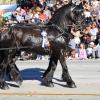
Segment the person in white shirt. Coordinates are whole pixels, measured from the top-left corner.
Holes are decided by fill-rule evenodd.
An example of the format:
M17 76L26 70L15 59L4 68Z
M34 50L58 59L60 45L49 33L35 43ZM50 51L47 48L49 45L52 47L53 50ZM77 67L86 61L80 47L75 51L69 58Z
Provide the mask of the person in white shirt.
M32 21L31 21L33 17L33 12L32 14L31 8L30 10L26 12L25 19L26 22L30 24Z
M94 46L94 42L90 42L89 45L90 46L86 49L87 57L87 58L92 59L92 51Z
M96 38L96 36L98 32L98 28L94 26L96 25L92 24L90 31L91 39L92 42L94 42Z
M85 22L89 23L90 21L91 23L91 12L87 9L84 10Z
M91 1L91 2L96 8L98 5L98 1L96 0Z
M39 17L39 15L37 11L35 11L34 14L34 18L35 24L40 24L41 23Z

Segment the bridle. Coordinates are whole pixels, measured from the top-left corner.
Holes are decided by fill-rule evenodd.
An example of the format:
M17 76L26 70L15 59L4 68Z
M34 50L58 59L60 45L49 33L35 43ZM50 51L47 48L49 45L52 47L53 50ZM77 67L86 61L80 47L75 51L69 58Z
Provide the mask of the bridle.
M82 23L84 19L82 19L82 15L79 14L78 17L75 17L73 18L74 24L79 30L80 29L81 32L82 30ZM74 5L71 9L71 14L73 17L73 13L77 12L78 13L79 13L84 10L82 9L77 9L79 10L75 9L78 7ZM80 18L81 21L79 21ZM84 15L83 14L83 16L84 16ZM78 26L79 27L77 27L77 26Z

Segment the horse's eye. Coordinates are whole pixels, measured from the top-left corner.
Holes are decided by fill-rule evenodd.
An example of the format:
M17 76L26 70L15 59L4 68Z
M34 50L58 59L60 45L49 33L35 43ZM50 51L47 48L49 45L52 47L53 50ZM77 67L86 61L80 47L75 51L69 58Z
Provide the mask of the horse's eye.
M76 15L79 15L79 11L77 10L75 11Z

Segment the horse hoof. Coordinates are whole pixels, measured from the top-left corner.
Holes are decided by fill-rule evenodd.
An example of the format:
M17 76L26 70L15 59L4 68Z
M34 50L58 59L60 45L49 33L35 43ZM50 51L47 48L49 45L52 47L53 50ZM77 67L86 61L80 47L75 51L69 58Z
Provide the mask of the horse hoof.
M43 80L46 85L46 86L50 87L54 87L53 82L47 81L43 78L42 80Z
M21 86L23 81L21 77L20 79L15 82L20 86Z
M5 82L3 82L1 86L1 89L6 90L10 89L9 88L8 84Z
M15 78L15 82L20 86L22 85L23 80L19 75L16 80Z
M77 86L76 87L75 83L72 83L67 86L71 88L76 88Z
M50 87L54 87L53 83L52 82L48 82L47 86Z
M65 78L61 77L61 80L64 82L66 82Z

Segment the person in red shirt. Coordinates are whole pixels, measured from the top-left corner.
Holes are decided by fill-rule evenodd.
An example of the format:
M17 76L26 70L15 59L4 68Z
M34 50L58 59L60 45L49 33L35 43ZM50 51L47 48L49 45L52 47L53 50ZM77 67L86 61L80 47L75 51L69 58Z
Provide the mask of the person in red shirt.
M39 16L39 20L40 19L42 24L46 24L48 19L47 15L45 14L43 10L42 10Z

